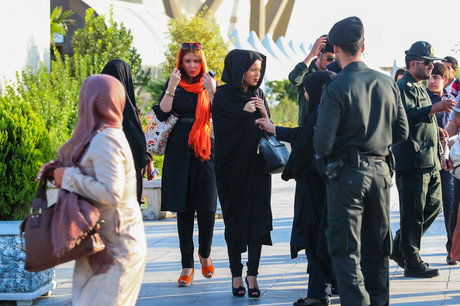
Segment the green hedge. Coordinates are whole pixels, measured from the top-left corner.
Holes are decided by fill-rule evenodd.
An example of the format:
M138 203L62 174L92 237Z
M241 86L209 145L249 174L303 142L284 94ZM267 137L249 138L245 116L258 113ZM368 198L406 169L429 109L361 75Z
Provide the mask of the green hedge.
M35 179L38 171L43 163L49 161L53 155L48 133L43 120L32 110L31 106L24 102L17 95L6 94L0 98L0 161L0 208L0 220L19 220L25 217L29 209L31 202L35 195L37 186Z

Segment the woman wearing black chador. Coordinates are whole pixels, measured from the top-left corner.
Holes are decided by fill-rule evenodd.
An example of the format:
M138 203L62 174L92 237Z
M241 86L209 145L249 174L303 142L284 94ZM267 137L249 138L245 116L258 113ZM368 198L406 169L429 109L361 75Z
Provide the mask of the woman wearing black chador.
M241 253L248 251L247 274L246 281L249 298L257 298L261 295L257 283L257 277L262 245L271 245L272 216L270 204L271 188L271 176L263 172L262 158L257 153L257 147L263 132L255 124L256 119L269 117L268 110L263 91L259 88L263 80L266 64L266 57L258 52L235 49L226 56L222 80L226 84L218 88L215 94L212 107L212 111L216 149L216 157L215 164L218 195L222 206L225 229L225 238L227 245L232 277L232 289L234 296L244 296L246 292L243 282L242 273Z
M273 125L269 120L262 118L256 121L260 128L276 135L277 139L291 143L292 150L287 164L281 177L285 180L295 178L296 186L294 206L294 217L291 238L291 257L295 259L299 250L305 249L308 261L308 293L306 298L302 298L295 302L294 305L330 305L329 293L331 284L334 280L330 255L327 250L325 234L326 224L326 182L320 175L315 166L313 139L322 92L322 86L333 79L336 74L330 71L318 71L305 76L303 80L303 86L305 90L305 97L308 102L308 113L303 120L304 124L300 127L294 128L287 128Z

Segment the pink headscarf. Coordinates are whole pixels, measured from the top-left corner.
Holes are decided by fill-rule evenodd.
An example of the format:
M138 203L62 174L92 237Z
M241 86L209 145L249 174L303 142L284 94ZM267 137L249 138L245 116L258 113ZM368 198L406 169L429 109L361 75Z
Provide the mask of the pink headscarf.
M123 112L125 101L125 91L123 85L115 78L109 75L99 74L86 78L80 89L79 110L77 123L73 134L70 140L65 143L60 149L58 153L58 160L68 166L77 166L79 161L84 153L92 138L100 131L105 128L122 128Z
M115 78L108 75L94 75L85 79L80 91L78 120L72 137L60 149L58 153L58 162L57 166L78 167L85 173L79 162L86 150L93 137L104 128L122 128L123 112L126 94L123 85ZM99 210L84 199L72 192L60 188L51 224L52 240L55 255L59 256L72 248L80 242L88 232L94 228L99 220ZM89 262L94 273L105 273L115 261L110 250L107 246L104 250L88 257Z

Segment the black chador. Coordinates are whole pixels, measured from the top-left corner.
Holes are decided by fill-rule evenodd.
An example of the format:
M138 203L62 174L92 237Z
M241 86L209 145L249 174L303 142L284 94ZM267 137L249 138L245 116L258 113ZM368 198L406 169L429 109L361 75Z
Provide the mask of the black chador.
M215 135L216 153L216 175L218 194L221 203L225 225L225 238L229 250L245 252L248 244L255 245L271 245L272 216L270 204L271 188L271 176L264 173L261 156L257 154L257 149L262 133L259 127L255 124L255 120L261 117L259 111L250 113L243 110L246 103L253 97L257 96L265 101L264 94L259 87L263 80L265 69L265 56L257 52L237 49L230 52L225 59L225 68L223 72L222 79L226 84L218 88L214 97L212 108L212 115ZM262 59L262 66L260 79L256 86L243 90L242 85L245 71L258 59ZM265 106L268 112L266 101Z

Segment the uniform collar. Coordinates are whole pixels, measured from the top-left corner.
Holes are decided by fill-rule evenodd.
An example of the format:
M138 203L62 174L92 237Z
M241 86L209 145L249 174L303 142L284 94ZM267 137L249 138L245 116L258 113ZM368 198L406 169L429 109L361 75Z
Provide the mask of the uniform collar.
M347 71L352 71L368 69L368 67L364 62L360 61L356 61L349 64L344 68L343 69L342 71L346 72Z
M406 82L406 83L410 83L415 86L422 86L422 82L419 82L407 71L405 72L403 77Z

